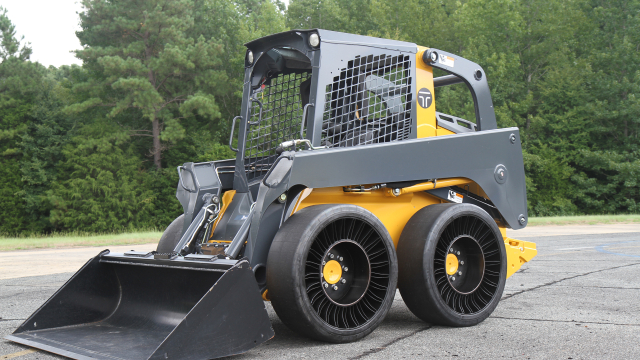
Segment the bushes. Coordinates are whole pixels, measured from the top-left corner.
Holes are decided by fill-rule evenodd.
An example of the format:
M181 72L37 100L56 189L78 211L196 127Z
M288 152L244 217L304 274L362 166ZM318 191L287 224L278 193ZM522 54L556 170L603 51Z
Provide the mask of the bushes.
M97 232L122 231L154 227L153 221L155 194L145 185L148 175L140 168L140 160L127 149L127 137L110 124L100 121L83 129L80 135L76 136L65 146L63 153L65 160L60 163L60 171L66 174L64 180L56 182L48 193L48 197L53 207L50 217L51 224L58 230L75 230Z

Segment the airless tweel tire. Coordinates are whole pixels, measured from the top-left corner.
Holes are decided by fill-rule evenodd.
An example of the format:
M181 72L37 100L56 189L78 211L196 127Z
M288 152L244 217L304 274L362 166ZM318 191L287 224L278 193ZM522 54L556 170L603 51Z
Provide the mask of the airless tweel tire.
M298 211L286 221L276 235L270 249L267 265L267 289L274 309L282 321L292 330L314 339L336 343L342 343L356 341L370 334L382 321L391 307L397 286L397 261L393 243L384 225L370 212L358 206L338 204L312 206Z
M401 235L397 248L399 263L399 277L398 284L403 300L413 314L429 323L450 326L471 326L482 322L494 311L503 293L506 277L506 253L502 236L494 220L482 208L469 204L436 204L420 209L407 223Z

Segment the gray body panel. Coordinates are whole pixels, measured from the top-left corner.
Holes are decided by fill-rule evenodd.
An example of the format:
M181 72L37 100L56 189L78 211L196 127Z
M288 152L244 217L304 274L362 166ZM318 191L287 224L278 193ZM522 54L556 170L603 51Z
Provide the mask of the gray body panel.
M290 186L301 184L311 188L384 183L405 181L462 177L470 179L477 183L485 192L504 218L508 227L515 229L523 228L526 224L520 224L518 219L521 214L527 218L527 209L524 168L518 128L507 128L478 132L410 140L400 142L379 144L346 148L297 152L294 160L289 181ZM502 185L495 180L494 171L498 165L504 165L508 172L507 180ZM511 133L516 136L515 144L510 141Z
M521 229L527 224L518 222L521 215L528 220L523 159L518 128L508 128L437 137L433 137L389 143L311 151L289 152L282 155L283 159L261 185L256 205L256 215L253 219L245 254L253 267L265 264L272 239L280 225L287 209L283 206L278 207L281 216L274 216L272 206L279 195L293 188L321 188L352 185L371 184L463 177L473 180L483 189L499 212L509 228ZM498 182L494 174L495 170L499 165L506 169L506 181ZM517 138L514 142L510 141L513 135ZM298 194L287 194L292 198Z

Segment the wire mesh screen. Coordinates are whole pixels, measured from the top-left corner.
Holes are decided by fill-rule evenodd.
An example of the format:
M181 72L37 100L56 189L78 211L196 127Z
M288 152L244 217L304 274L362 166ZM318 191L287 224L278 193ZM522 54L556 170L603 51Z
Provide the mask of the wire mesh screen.
M348 67L342 70L339 76L334 77L333 83L326 86L325 104L323 120L322 145L329 147L342 147L396 141L409 138L412 127L411 108L412 104L411 83L411 61L409 56L370 55L356 58L348 63Z
M300 138L301 121L304 102L308 102L308 94L310 82L309 73L292 73L285 75L281 74L270 79L270 83L264 85L258 90L253 93L252 99L256 100L252 105L250 121L254 124L249 127L247 134L245 153L245 170L249 181L264 174L268 171L276 157L275 150L281 142ZM262 114L260 120L260 102L262 106Z

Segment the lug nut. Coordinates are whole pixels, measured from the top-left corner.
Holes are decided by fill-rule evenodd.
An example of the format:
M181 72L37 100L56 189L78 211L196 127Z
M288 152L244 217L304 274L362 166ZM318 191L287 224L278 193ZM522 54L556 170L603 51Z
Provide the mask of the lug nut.
M338 290L338 286L334 285L333 288L334 292L336 290Z
M460 251L458 251L457 253L458 257L460 255Z
M459 270L458 275L461 276L462 274L461 270L460 272Z
M464 265L464 261L460 261L460 265Z
M344 271L347 272L348 272L348 267L344 267Z
M329 256L332 260L334 257L334 255L333 254L329 254Z
M326 289L328 287L328 283L324 282L326 283L323 284Z
M323 259L322 264L322 265L326 265L326 263Z
M342 278L344 279L341 279L341 283L344 283L342 284L346 283L346 279Z
M343 257L339 257L339 261L343 261Z
M454 281L455 281L455 277L451 277L451 280Z

